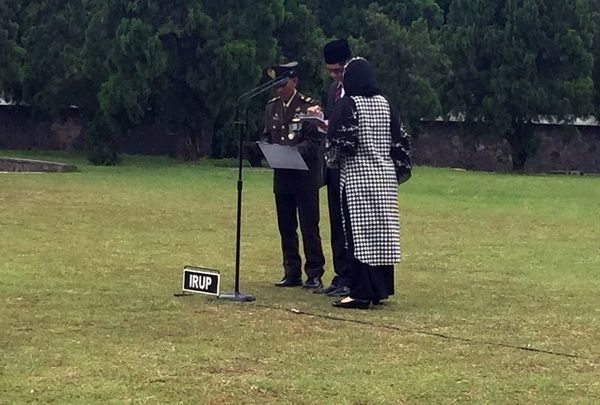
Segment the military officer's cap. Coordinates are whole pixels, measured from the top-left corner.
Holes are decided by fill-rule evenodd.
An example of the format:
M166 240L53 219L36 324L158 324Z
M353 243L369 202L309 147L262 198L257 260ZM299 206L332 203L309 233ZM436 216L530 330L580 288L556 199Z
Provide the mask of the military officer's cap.
M323 53L326 64L330 64L343 63L351 58L351 53L349 45L346 39L337 39L326 44L323 49Z
M297 72L298 62L294 61L288 63L270 66L264 69L263 75L266 80L272 80L279 77L288 77L292 78L297 77Z

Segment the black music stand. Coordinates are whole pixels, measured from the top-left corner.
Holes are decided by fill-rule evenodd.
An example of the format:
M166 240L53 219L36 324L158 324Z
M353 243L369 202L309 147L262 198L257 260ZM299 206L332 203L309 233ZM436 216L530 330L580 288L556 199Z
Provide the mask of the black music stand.
M255 300L255 296L247 294L240 293L239 289L240 265L241 220L243 182L242 170L243 141L245 121L240 121L239 116L240 104L248 101L271 88L285 84L290 78L280 76L239 96L236 103L235 119L234 124L240 126L239 135L238 167L237 196L237 214L235 268L234 292L221 294L217 298L238 302L250 302Z

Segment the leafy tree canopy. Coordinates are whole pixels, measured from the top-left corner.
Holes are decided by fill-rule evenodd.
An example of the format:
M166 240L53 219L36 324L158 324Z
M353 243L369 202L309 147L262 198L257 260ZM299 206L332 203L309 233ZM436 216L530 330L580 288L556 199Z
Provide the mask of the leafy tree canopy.
M232 124L238 96L260 83L262 67L285 60L300 60L300 91L317 98L330 82L324 70L321 50L327 39L349 37L355 55L365 56L372 63L383 91L399 106L406 123L417 130L421 119L438 117L443 111L491 126L512 144L515 167L520 168L536 144L527 124L542 117L570 121L600 108L600 29L593 22L600 18L600 0L342 0L331 2L312 0L119 0L91 1L5 0L0 3L0 97L31 105L33 112L56 117L72 105L77 105L89 124L86 129L89 158L100 164L118 163L119 139L142 120L151 119L165 129L172 154L185 158L235 153L236 144ZM266 94L248 105L248 133L259 132Z
M446 52L452 63L452 74L448 78L447 104L454 114L465 113L469 120L484 121L505 135L513 148L513 159L516 169L522 168L528 154L534 146L534 140L528 130L528 124L539 118L563 120L571 123L575 117L591 113L592 108L593 84L591 77L593 59L590 51L592 40L591 20L587 0L564 1L560 0L454 0L451 4L447 23L441 31Z

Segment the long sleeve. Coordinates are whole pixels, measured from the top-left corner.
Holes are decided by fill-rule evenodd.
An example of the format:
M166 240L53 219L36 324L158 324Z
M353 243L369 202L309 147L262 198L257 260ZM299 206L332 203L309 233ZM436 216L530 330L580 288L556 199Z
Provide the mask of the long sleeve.
M322 141L322 135L320 134L316 125L311 123L303 123L302 134L303 132L302 141L297 145L297 149L304 159L313 160L317 158L321 147Z
M358 122L358 114L356 106L351 97L344 97L336 104L329 121L329 126L327 136L325 157L326 155L327 164L331 167L336 167L343 156L351 156L355 155L358 147L358 135L359 131Z
M403 126L397 110L388 100L390 107L390 126L392 141L390 152L390 156L394 164L398 185L406 181L411 177L412 161L410 152L411 148L410 143L410 136Z
M268 103L265 109L263 121L264 124L263 131L259 139L260 141L267 142L271 142L269 118L270 114L269 106Z

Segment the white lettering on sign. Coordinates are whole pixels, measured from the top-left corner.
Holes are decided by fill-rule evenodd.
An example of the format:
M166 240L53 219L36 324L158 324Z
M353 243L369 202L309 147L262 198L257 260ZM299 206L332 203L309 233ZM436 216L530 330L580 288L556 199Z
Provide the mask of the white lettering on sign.
M193 274L194 275L191 275L190 285L192 288L207 289L212 285L212 278L208 277L201 276Z
M184 267L183 287L183 291L193 292L214 295L219 295L220 277L218 271L207 269L188 267Z
M212 283L212 279L207 277L201 277L200 288L203 289L208 289Z

